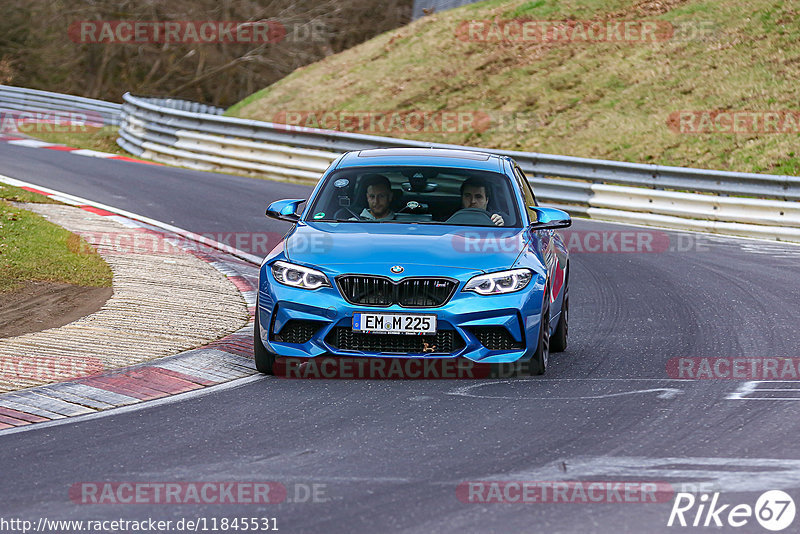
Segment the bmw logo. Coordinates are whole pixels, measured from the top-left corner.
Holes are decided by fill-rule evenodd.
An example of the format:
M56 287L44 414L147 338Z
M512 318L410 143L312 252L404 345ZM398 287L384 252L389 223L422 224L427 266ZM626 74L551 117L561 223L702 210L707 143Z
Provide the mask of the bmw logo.
M397 274L401 273L405 270L404 269L402 266L398 265L390 267L390 270L392 273Z

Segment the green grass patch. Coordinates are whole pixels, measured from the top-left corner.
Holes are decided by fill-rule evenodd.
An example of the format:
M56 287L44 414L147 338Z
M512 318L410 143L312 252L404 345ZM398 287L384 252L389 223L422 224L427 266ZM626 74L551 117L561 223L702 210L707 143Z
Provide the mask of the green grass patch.
M783 175L800 176L800 158L794 156L794 152L790 153L790 158L782 161L776 162L776 166L773 169L775 173Z
M84 132L57 132L47 131L47 129L38 127L21 133L48 142L83 149L87 149L129 156L116 142L118 136L118 127L114 126L107 126L97 130Z
M29 211L17 207L0 199L0 292L11 291L27 281L42 281L61 282L90 287L110 287L112 283L112 272L104 260L87 244L78 236L60 227Z
M509 18L521 18L546 17L558 13L559 10L556 2L552 0L548 4L547 0L536 0L531 2L527 2L506 14Z
M25 190L21 188L4 184L0 184L0 199L3 199L14 202L31 203L56 204L60 204L60 202L54 200L47 196Z

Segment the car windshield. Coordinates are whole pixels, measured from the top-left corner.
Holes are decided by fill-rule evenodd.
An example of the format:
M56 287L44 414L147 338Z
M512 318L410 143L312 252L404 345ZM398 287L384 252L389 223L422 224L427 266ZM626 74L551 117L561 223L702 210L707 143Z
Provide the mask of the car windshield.
M330 174L319 191L306 217L308 221L440 224L464 226L494 226L517 227L521 225L514 194L509 178L502 174L480 170L426 167L385 166L341 169Z

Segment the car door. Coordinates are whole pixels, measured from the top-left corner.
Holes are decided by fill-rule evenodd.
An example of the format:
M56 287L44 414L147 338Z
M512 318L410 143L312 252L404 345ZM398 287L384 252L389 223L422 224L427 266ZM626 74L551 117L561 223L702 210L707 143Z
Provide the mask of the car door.
M536 230L532 232L534 239L540 240L541 247L548 273L551 291L550 296L551 303L556 301L559 297L565 280L567 263L567 251L562 238L553 230ZM538 202L527 178L517 164L513 168L515 178L524 197L526 210L530 221L534 223L537 219L536 212L530 209L530 206L538 207Z

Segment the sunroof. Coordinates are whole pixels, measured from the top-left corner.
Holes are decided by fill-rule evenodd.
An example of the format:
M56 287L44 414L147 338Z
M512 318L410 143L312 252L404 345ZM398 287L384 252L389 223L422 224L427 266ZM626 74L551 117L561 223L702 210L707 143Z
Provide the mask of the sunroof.
M485 161L489 159L490 154L477 152L454 150L420 149L411 148L407 149L375 149L360 151L358 157L390 157L394 156L403 157L434 157L467 159L479 161Z

